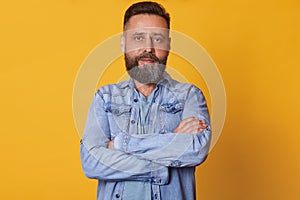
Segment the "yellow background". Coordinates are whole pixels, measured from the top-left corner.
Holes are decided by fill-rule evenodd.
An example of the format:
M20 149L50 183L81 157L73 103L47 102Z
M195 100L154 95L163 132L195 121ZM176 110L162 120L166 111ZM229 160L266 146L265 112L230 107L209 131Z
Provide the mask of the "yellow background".
M300 199L299 185L300 177L300 135L299 122L300 118L299 57L299 39L300 3L296 0L229 0L225 1L209 0L166 0L160 1L171 14L171 27L192 37L205 47L216 63L223 77L227 95L227 114L223 132L218 142L205 163L197 169L197 189L198 199L213 200L225 199L232 200ZM79 153L79 136L75 128L72 116L72 96L73 84L81 64L91 50L102 41L121 31L123 11L134 1L124 0L101 1L97 0L62 0L42 1L34 0L20 1L2 1L0 5L0 49L1 132L0 199L84 200L95 199L96 189L96 182L85 178L81 169Z

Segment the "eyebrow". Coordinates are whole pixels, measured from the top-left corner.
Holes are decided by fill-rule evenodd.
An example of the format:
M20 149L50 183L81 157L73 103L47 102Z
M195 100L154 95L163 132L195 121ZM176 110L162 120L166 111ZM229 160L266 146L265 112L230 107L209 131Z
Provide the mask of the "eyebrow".
M161 37L165 38L165 35L163 33L155 32L154 33L152 32L149 33L153 36L163 36ZM138 35L144 35L147 33L145 32L136 32L132 34L133 36Z
M163 36L161 37L165 38L165 35L161 33L155 33L152 35L157 36Z
M145 35L147 33L145 32L136 32L131 35Z

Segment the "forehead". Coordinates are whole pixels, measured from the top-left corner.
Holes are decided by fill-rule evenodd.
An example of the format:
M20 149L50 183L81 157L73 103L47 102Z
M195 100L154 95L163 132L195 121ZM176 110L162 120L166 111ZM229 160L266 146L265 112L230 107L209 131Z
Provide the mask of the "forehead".
M147 28L130 29L123 32L123 35L126 36L138 36L138 35L142 36L146 35L157 36L161 36L165 38L169 37L169 29L164 28L150 27L145 27Z
M149 14L139 14L131 17L126 24L125 29L126 31L134 29L138 29L153 28L163 29L167 29L167 24L166 20L162 17L157 15Z

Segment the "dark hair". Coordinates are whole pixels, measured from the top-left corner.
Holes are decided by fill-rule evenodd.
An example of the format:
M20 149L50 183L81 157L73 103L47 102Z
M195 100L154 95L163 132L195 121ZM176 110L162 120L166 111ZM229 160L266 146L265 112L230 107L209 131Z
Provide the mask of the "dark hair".
M132 5L126 10L124 17L123 29L125 29L126 24L132 16L140 14L150 14L157 15L162 17L166 20L168 30L170 27L170 18L169 13L167 13L163 6L155 2L147 1L143 1L145 2L139 2Z

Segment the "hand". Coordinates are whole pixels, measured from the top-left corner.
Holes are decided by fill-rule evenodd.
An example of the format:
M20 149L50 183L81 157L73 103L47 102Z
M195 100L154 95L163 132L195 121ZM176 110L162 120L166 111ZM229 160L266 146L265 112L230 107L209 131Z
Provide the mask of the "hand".
M110 149L114 149L114 141L112 140L110 141L109 142L107 148Z
M203 120L199 120L198 118L194 117L190 117L181 121L179 125L177 127L173 132L174 133L183 133L194 134L198 132L202 132L207 126L205 121Z

